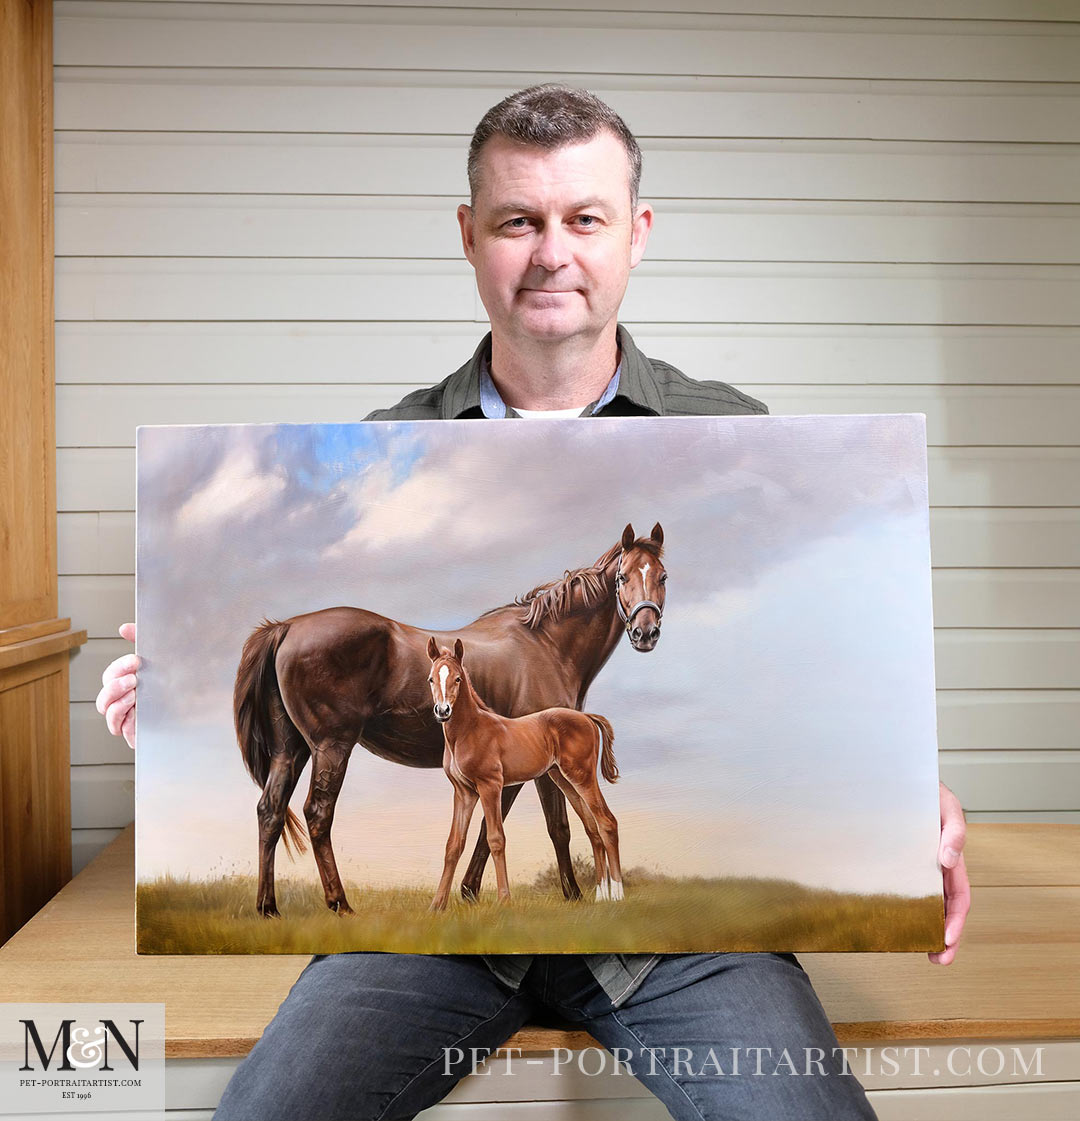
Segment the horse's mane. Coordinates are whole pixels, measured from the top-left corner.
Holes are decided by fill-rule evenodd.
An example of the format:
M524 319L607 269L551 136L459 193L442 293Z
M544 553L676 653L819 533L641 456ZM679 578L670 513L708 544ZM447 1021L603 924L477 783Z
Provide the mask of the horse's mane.
M522 609L519 618L528 628L535 629L546 617L556 622L575 611L590 607L603 594L602 577L604 570L621 551L622 547L620 542L603 553L591 566L565 571L562 578L539 585L510 603L487 611L481 617L514 607ZM634 547L642 549L658 559L662 556L662 547L650 538L638 538ZM575 603L575 592L580 593Z

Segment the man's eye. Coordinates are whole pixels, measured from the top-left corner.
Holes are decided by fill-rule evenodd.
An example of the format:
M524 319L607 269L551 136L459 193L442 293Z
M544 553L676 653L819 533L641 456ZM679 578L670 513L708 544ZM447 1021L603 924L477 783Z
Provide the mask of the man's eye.
M514 229L523 229L528 222L528 219L524 217L515 217L504 224L508 227Z
M579 222L585 224L586 228L590 228L598 223L596 216L590 215L580 215L578 218Z

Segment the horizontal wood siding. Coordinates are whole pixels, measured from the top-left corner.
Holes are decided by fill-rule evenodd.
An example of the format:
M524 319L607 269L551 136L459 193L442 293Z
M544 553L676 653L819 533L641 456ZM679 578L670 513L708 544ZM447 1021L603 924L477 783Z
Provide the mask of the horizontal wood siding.
M975 820L1077 820L1080 815L1080 60L1080 8L1068 0L778 0L764 1L532 0L524 10L496 0L404 0L396 5L160 2L56 2L56 305L60 611L91 632L71 671L73 844L79 865L132 817L133 770L128 746L109 736L92 704L104 666L127 648L114 629L133 612L134 432L136 424L357 418L460 365L486 325L452 214L465 193L464 154L474 123L504 93L537 80L562 79L596 90L627 118L646 154L642 189L659 213L648 256L632 279L622 315L644 349L698 376L729 381L766 400L774 413L924 412L928 419L941 768ZM955 1091L957 1114L980 1108L977 1091ZM892 1107L908 1091L878 1094L883 1117Z

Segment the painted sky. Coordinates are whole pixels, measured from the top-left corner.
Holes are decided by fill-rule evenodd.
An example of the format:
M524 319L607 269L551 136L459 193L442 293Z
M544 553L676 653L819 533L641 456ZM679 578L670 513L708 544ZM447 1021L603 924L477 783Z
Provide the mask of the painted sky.
M941 889L936 865L937 773L924 424L922 416L764 417L755 416L503 422L422 422L140 428L138 436L138 624L141 657L137 768L138 878L256 871L256 788L244 768L232 729L231 693L241 646L258 622L344 604L363 607L424 628L454 628L571 568L589 564L617 541L627 521L642 535L661 521L669 581L663 635L655 651L643 656L622 643L589 692L588 708L611 719L622 778L605 793L619 821L623 862L680 874L776 876L843 890L929 894ZM390 764L358 748L351 759L333 830L341 874L358 883L437 883L453 794L444 774ZM510 882L528 880L552 858L535 795L528 788L507 819ZM278 874L318 879L310 853L292 864L281 854ZM291 805L300 816L309 778L305 771ZM589 852L582 828L571 815L575 851Z

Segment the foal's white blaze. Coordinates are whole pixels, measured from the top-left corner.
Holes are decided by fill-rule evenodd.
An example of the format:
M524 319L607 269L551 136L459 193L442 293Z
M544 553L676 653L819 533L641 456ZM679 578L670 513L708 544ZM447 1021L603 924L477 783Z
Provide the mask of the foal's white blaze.
M647 573L650 567L650 563L647 563L638 570L642 573L643 585L642 594L643 598L647 598Z
M445 702L446 694L446 684L450 671L448 665L443 665L439 671L439 684L441 699Z

